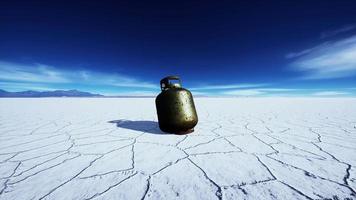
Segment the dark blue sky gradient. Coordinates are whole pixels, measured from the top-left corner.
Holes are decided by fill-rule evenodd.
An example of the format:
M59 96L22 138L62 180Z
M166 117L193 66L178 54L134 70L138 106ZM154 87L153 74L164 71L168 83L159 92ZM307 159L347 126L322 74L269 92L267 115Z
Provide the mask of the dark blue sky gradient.
M334 78L300 79L305 72L291 69L290 65L298 58L286 58L289 53L296 53L322 44L329 41L336 42L355 35L356 11L356 1L318 1L313 1L110 1L1 1L0 6L0 61L32 66L38 63L51 66L58 70L86 70L111 74L116 73L144 82L156 84L162 77L172 74L180 75L188 87L200 87L206 85L224 85L250 83L257 84L266 84L274 88L295 88L331 90L356 87L355 76L346 76ZM102 92L128 91L141 90L136 87L131 88L117 87L101 88L97 91ZM95 86L69 84L65 85L56 84L61 86L95 91ZM350 25L350 30L336 31ZM327 36L323 37L324 32Z

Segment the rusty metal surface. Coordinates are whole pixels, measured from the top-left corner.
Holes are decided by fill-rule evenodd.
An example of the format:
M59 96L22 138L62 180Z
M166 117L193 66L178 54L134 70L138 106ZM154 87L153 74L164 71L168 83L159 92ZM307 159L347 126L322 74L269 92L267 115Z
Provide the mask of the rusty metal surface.
M193 99L191 92L186 89L182 88L176 84L170 84L162 79L161 83L162 85L162 80L165 84L165 88L164 86L163 89L161 84L162 92L156 97L156 106L158 118L159 126L162 131L171 133L182 134L188 133L193 131L193 129L198 122L198 118Z

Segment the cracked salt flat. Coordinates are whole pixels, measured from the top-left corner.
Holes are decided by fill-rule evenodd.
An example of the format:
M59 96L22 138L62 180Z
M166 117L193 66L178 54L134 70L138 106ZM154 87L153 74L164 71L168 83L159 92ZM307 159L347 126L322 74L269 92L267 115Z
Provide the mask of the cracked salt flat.
M199 121L194 133L186 135L174 135L162 133L157 126L154 99L57 98L42 98L40 99L0 99L0 199L119 199L356 199L356 99L331 98L327 99L309 98L195 98Z

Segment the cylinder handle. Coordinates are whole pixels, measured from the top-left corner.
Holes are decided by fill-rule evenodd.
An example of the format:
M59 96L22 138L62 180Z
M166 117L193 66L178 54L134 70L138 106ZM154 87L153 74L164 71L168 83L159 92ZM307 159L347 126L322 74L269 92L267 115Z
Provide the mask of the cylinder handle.
M169 88L181 88L181 81L179 77L180 76L168 76L160 80L161 91L163 91ZM172 80L174 80L178 81L178 83L174 83L170 81Z

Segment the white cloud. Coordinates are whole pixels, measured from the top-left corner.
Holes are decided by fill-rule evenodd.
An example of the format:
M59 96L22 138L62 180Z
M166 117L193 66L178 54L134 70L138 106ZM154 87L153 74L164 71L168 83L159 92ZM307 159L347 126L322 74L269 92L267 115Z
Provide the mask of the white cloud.
M194 87L189 89L193 91L196 90L218 90L231 89L248 88L252 88L261 87L266 85L268 84L255 84L246 83L242 84L236 84L218 85L209 85L198 87Z
M336 91L323 91L321 92L317 92L312 94L312 95L317 96L341 96L350 94L351 93Z
M0 82L0 89L3 89L9 91L17 91L32 90L41 91L60 90L66 90L66 88L58 87L51 87L44 84L29 83L25 83L7 82Z
M286 57L287 58L289 59L290 58L300 57L301 56L309 53L313 51L315 48L309 48L311 49L306 49L299 52L292 52L287 54Z
M335 78L350 77L356 75L356 35L349 38L344 39L332 42L327 42L315 47L302 51L298 53L291 53L286 56L292 58L296 58L296 60L291 63L291 68L298 71L304 72L304 76L300 78L307 79L328 79Z
M338 29L333 30L329 31L325 31L321 33L320 38L322 39L336 35L342 33L350 31L354 29L356 29L356 24L349 24L351 25L347 25Z
M231 90L223 92L224 95L241 96L259 96L267 93L258 89L246 89L244 90Z
M18 64L0 61L0 80L18 81L27 82L32 82L55 83L66 83L71 81L66 78L67 77L64 77L62 73L51 67L44 65L38 64L34 66L29 66Z
M266 92L289 92L301 90L302 89L288 88L260 88L259 90Z
M231 96L270 96L268 95L278 96L282 95L283 96L291 94L293 94L293 92L299 92L303 90L304 89L286 88L256 88L252 89L244 89L230 90L224 91L220 94Z
M154 84L146 82L139 82L134 81L132 82L120 82L122 83L116 82L111 84L111 85L121 87L131 87L144 88L153 89L157 89L159 88L159 84Z
M204 96L208 97L206 96L213 97L211 96L216 96L218 95L213 93L207 92L193 91L191 91L191 92L194 97L199 96Z
M137 88L156 89L160 86L147 82L141 81L137 79L119 74L112 74L86 70L65 70L56 68L51 66L40 64L27 65L0 61L0 80L9 82L9 84L13 84L11 82L21 83L29 85L38 84L72 84L95 85L101 85L121 87L132 88Z
M89 80L90 77L91 79L90 72L86 71L79 71L79 73L82 79L87 80Z
M335 91L327 91L319 89L299 89L279 88L259 88L255 89L248 89L230 90L222 92L221 94L225 96L245 96L254 97L279 96L283 97L308 96L339 96L352 95L353 93L341 90Z
M139 91L135 90L137 91L123 92L105 92L101 93L102 95L109 96L130 96L135 97L146 96L150 96L154 97L157 96L158 92L146 91Z

